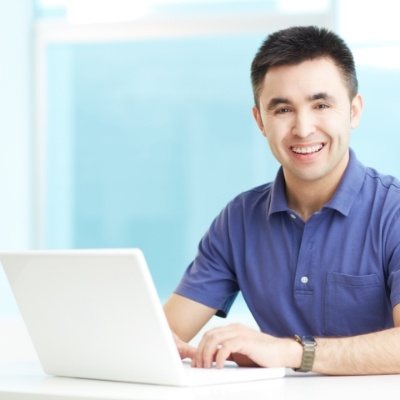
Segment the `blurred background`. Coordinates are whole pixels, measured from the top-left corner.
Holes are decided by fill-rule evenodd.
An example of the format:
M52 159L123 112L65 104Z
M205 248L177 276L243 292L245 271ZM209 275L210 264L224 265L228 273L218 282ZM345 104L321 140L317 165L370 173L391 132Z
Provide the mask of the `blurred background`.
M316 25L328 27L342 35L354 52L358 68L360 91L366 101L362 124L353 134L352 145L361 161L382 171L400 177L400 134L397 126L400 107L400 30L397 20L399 5L398 1L326 0L42 0L0 0L0 250L63 248L141 247L144 251L163 302L173 290L185 269L195 255L198 242L215 216L232 197L242 191L274 179L278 167L251 117L252 95L249 76L250 63L262 40L272 31L294 25ZM0 316L13 315L16 309L3 274L0 269Z

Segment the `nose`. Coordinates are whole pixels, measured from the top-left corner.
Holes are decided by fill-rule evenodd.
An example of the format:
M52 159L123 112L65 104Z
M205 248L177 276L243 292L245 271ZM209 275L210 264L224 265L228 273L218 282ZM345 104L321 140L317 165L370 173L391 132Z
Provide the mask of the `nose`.
M301 137L303 138L313 134L315 130L315 127L313 117L310 113L303 111L301 112L297 112L293 121L292 134L296 136Z

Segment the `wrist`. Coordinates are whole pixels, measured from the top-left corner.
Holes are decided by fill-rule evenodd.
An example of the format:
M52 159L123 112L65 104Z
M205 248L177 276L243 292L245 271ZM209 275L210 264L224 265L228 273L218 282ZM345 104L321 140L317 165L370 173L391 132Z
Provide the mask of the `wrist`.
M302 355L301 366L293 369L297 372L309 372L313 370L313 366L316 352L317 342L313 336L301 336L295 335L294 339L297 343L301 345L303 350Z
M301 344L297 342L292 338L284 338L284 347L285 351L283 352L284 356L283 365L284 367L289 368L295 369L300 367L302 359L303 353L303 348Z

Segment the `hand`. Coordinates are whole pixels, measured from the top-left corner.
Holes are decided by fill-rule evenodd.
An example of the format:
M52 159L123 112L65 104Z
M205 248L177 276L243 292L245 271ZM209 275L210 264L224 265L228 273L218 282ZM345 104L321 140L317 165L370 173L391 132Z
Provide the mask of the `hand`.
M232 353L227 360L235 362L238 366L243 367L259 367L259 365L257 364L248 357L242 354L238 353Z
M196 353L196 348L190 345L182 340L174 333L173 334L174 340L180 356L182 360L183 359L188 358L193 359Z
M222 368L226 360L232 360L243 366L282 367L297 367L300 363L302 351L301 346L292 339L282 338L277 338L250 328L240 324L232 324L225 327L217 328L211 330L205 333L192 360L192 367L210 368L214 360L217 368Z
M174 340L181 358L182 359L188 358L192 359L195 357L197 349L183 341L174 333L173 334ZM237 353L233 353L228 360L236 362L239 366L248 367L256 367L257 365L251 360L247 357L243 355Z

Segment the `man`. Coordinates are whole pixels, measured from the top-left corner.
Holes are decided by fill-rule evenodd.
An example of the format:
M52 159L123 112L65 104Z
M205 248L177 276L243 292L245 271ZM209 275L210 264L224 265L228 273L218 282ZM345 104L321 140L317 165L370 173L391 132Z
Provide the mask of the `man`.
M281 366L327 374L375 374L400 373L400 182L363 166L349 148L351 130L357 126L361 115L363 102L357 91L357 80L352 53L341 39L330 31L314 27L294 27L271 34L258 51L252 64L252 80L255 103L253 115L272 152L281 165L275 181L241 194L228 204L217 217L200 243L197 257L189 267L176 291L165 305L165 311L182 357L190 357L194 367L210 367L214 360L220 368L227 359L235 360L239 365ZM261 330L259 331L236 324L210 330L204 335L196 350L187 343L214 314L226 315L239 289Z

